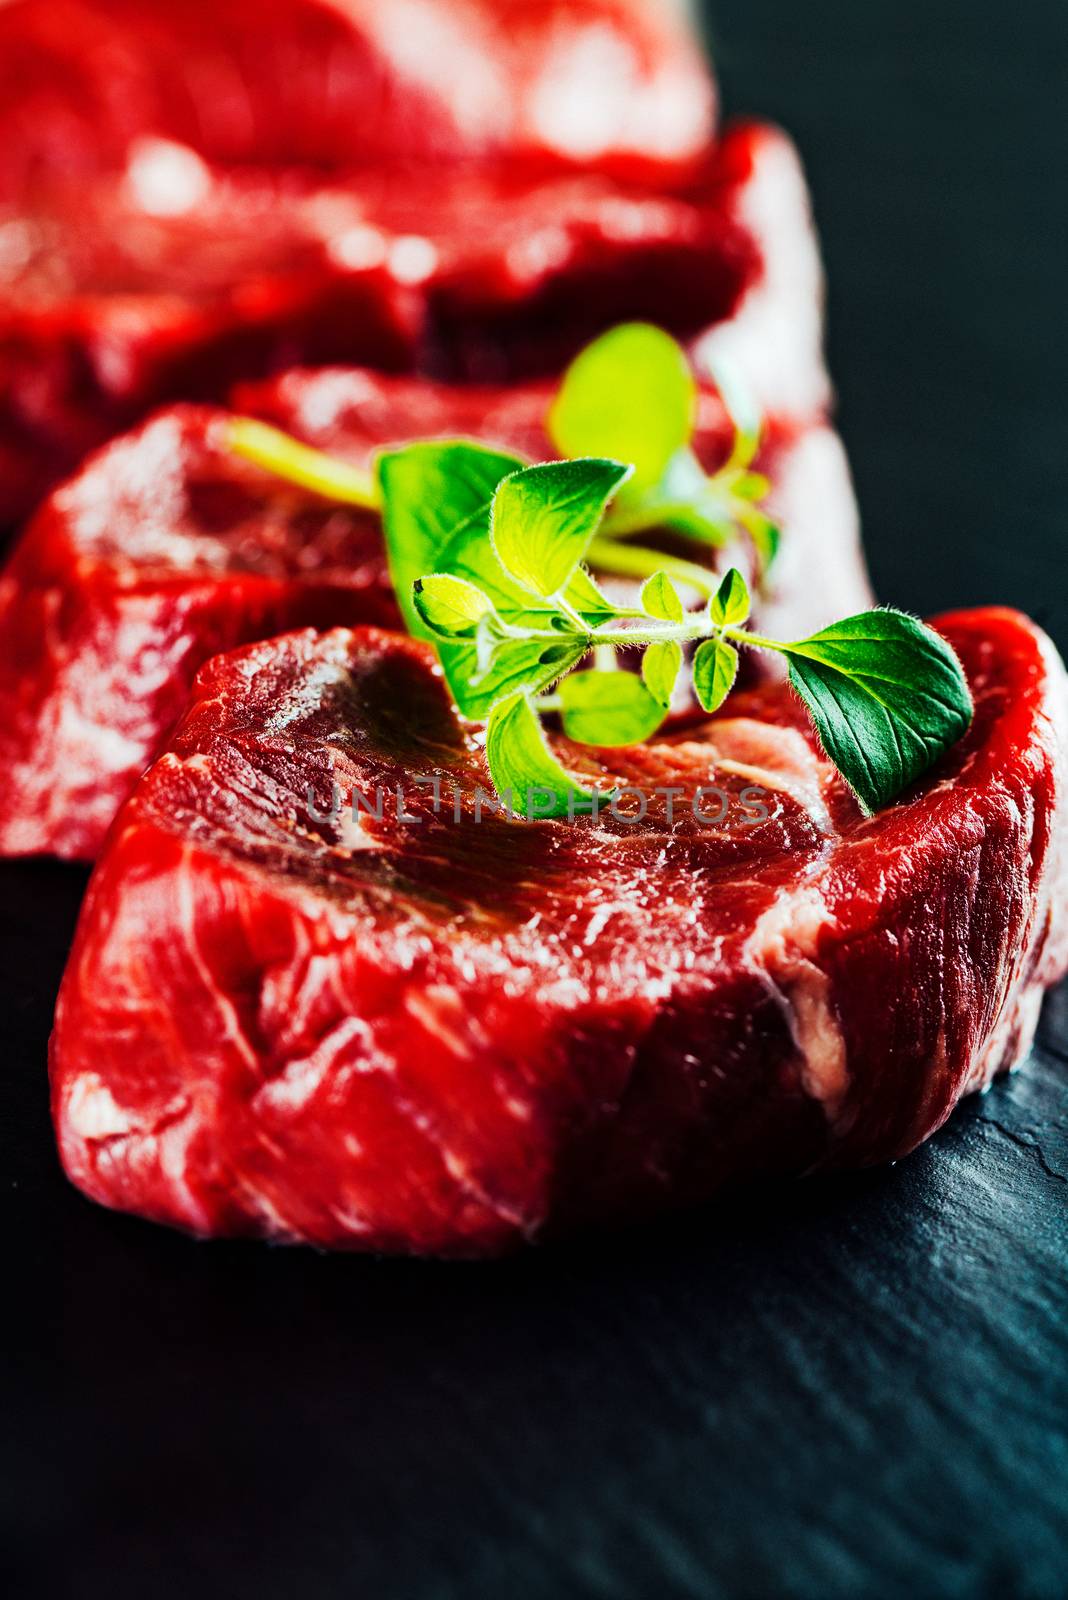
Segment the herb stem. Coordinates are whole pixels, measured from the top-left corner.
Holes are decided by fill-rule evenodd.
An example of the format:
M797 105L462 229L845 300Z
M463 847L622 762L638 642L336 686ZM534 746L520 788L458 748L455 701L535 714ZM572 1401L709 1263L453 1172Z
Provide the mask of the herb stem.
M731 625L723 625L718 631L725 637L731 638L745 645L771 650L783 654L789 654L791 649L790 645L759 634L745 628Z
M299 442L280 430L253 418L238 416L227 423L227 445L237 454L282 478L333 500L371 510L380 509L379 495L371 474Z
M643 647L650 644L670 642L686 643L704 639L721 630L711 627L706 616L702 615L691 623L665 623L629 629L597 628L589 637L593 646L606 644L619 648Z

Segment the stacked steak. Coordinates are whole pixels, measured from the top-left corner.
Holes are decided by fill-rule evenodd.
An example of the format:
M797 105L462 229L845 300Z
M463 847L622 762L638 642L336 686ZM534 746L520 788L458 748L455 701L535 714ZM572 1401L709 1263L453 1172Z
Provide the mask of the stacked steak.
M493 1254L532 1237L698 1202L733 1180L890 1159L909 1150L1027 1048L1043 989L1066 967L1065 674L1047 642L1015 613L961 612L936 624L961 657L976 705L970 733L888 809L865 818L784 682L751 683L716 716L669 721L655 743L605 753L549 734L559 758L616 800L569 823L508 819L495 807L482 732L456 716L431 650L401 633L377 512L288 483L235 453L234 414L257 417L365 472L380 449L420 438L473 438L537 461L553 453L545 419L565 365L613 323L647 319L684 342L701 383L694 450L707 473L736 458L716 375L728 371L765 417L756 468L782 539L768 573L741 540L716 555L752 579L755 625L780 637L801 635L868 602L847 465L829 420L820 265L801 168L787 138L760 123L717 128L714 90L678 8L653 0L12 0L0 7L0 529L25 525L0 578L0 853L99 858L60 997L51 1060L55 1125L65 1171L94 1200L197 1232L426 1253Z

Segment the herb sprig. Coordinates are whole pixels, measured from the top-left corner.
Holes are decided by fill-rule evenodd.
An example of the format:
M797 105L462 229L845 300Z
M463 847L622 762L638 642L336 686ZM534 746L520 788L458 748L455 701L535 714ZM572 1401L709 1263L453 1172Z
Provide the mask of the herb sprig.
M822 746L868 814L890 802L966 731L973 707L962 669L947 642L916 619L900 611L879 609L837 622L804 640L780 641L749 630L749 588L737 568L730 569L701 608L688 611L672 575L662 567L647 575L637 607L613 605L583 565L602 528L607 504L633 480L632 468L598 457L522 468L474 445L418 444L379 458L387 543L399 594L408 585L413 631L435 642L449 689L462 715L487 724L487 759L495 787L517 803L532 788L556 793L554 816L572 815L593 797L562 770L540 733L539 713L558 712L566 735L578 742L607 748L641 742L656 731L667 714L683 664L683 646L694 645L693 690L706 712L718 711L734 685L741 647L773 651L786 659L791 683L813 718ZM642 650L641 674L595 666L577 670L588 655ZM437 541L434 529L451 524L451 530Z
M570 815L594 808L595 794L564 769L546 740L541 717L557 713L569 738L596 747L623 747L649 738L665 721L690 647L693 692L707 712L718 710L734 687L742 647L769 650L786 658L791 683L812 717L823 748L869 814L892 800L967 731L972 701L960 664L945 640L906 613L882 608L845 619L801 641L779 641L749 630L750 598L744 576L733 566L722 579L703 563L643 546L634 536L648 530L668 530L708 549L744 532L752 539L761 576L775 557L779 532L761 507L770 485L752 466L760 441L760 421L724 372L716 377L735 430L729 458L715 474L705 474L692 449L698 391L683 351L669 336L646 324L627 324L597 340L572 363L550 408L546 426L565 460L532 465L508 453L461 441L424 441L378 455L373 474L364 473L250 418L230 422L230 448L279 475L339 501L382 512L391 577L408 630L434 643L452 696L463 717L485 724L487 760L496 789L518 809L535 789L554 801L538 815ZM603 590L592 572L641 580L637 605L620 604ZM640 673L617 669L619 651L642 652Z
M779 545L779 530L762 505L772 489L767 477L751 469L761 443L763 423L743 387L725 366L715 372L716 385L732 426L733 441L726 461L713 474L706 473L693 450L699 390L683 348L663 330L646 323L623 324L597 339L573 360L547 410L546 431L561 457L598 457L628 462L634 467L586 555L594 570L623 577L649 572L654 553L636 542L641 533L669 532L690 542L702 557L742 535L753 543L756 571L763 577L772 564ZM338 501L363 508L381 509L376 476L295 440L277 428L253 418L236 417L229 424L228 443L235 452L281 477ZM715 577L701 562L659 557L678 579L705 596L711 593Z

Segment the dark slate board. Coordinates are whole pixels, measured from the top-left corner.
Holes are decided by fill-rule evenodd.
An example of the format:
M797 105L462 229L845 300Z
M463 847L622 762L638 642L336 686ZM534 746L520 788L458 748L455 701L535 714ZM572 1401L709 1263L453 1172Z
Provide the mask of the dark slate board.
M672 1225L483 1267L377 1262L248 1247L200 1245L91 1207L62 1182L51 1146L44 1068L50 1012L85 874L28 863L0 870L0 1011L6 1088L0 1138L7 1383L0 1430L1 1572L12 1595L221 1600L498 1600L637 1597L1059 1597L1068 1589L1068 1293L1068 988L1051 998L1027 1072L963 1107L940 1136L897 1168L761 1191ZM1003 9L924 0L719 0L714 10L729 105L775 115L797 134L809 162L832 275L832 354L880 592L922 610L957 601L1010 599L1032 610L1068 645L1062 526L1068 497L1068 371L1065 82L1068 13L1058 0Z

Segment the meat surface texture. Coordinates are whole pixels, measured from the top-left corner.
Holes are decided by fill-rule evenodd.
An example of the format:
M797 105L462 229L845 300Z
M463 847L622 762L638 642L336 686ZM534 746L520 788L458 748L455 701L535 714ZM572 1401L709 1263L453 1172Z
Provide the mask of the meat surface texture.
M223 400L231 383L304 363L348 361L469 381L495 382L557 372L582 345L616 321L645 317L698 344L699 357L726 351L764 409L810 416L826 408L829 392L821 351L822 283L803 176L790 142L772 129L746 125L729 132L685 191L670 194L605 174L535 176L522 169L487 166L452 173L369 171L325 188L288 173L221 172L185 146L158 140L136 142L121 172L71 184L43 185L0 210L0 528L16 524L91 450L169 400Z
M123 165L132 141L148 135L180 142L216 164L277 166L296 163L330 174L397 162L429 162L448 167L495 157L535 165L640 166L659 181L676 180L701 157L714 128L714 94L702 54L678 8L658 0L10 0L0 12L0 193L21 194L41 176L83 176Z
M371 630L299 633L217 659L203 669L189 713L124 810L93 878L62 989L51 1053L53 1111L63 1165L73 1182L96 1201L204 1235L247 1235L357 1249L472 1255L502 1252L527 1239L699 1203L729 1182L900 1158L941 1125L957 1101L1018 1061L1027 1047L1043 989L1065 968L1065 676L1051 645L1017 613L991 609L944 616L937 625L959 652L975 694L976 720L964 740L901 801L867 821L820 752L799 705L781 685L753 691L688 735L599 757L556 740L572 769L632 788L682 790L653 800L644 819L525 823L490 814L477 795L490 787L479 742L456 723L425 646Z
M377 518L292 487L235 457L225 442L226 413L188 405L166 411L90 460L81 473L50 497L17 546L0 581L0 758L8 783L0 822L0 855L50 854L93 860L118 808L183 709L197 669L213 654L297 626L395 622L397 618ZM455 387L361 371L330 370L317 374L294 373L271 385L241 391L241 405L363 466L377 447L415 437L477 437L538 460L554 454L544 430L553 386ZM867 595L848 469L838 439L826 426L773 422L758 464L776 483L774 508L783 528L781 550L760 611L762 620L798 633L864 605ZM703 391L697 448L710 469L729 452L730 426L715 391ZM719 553L751 571L752 547L746 542Z

